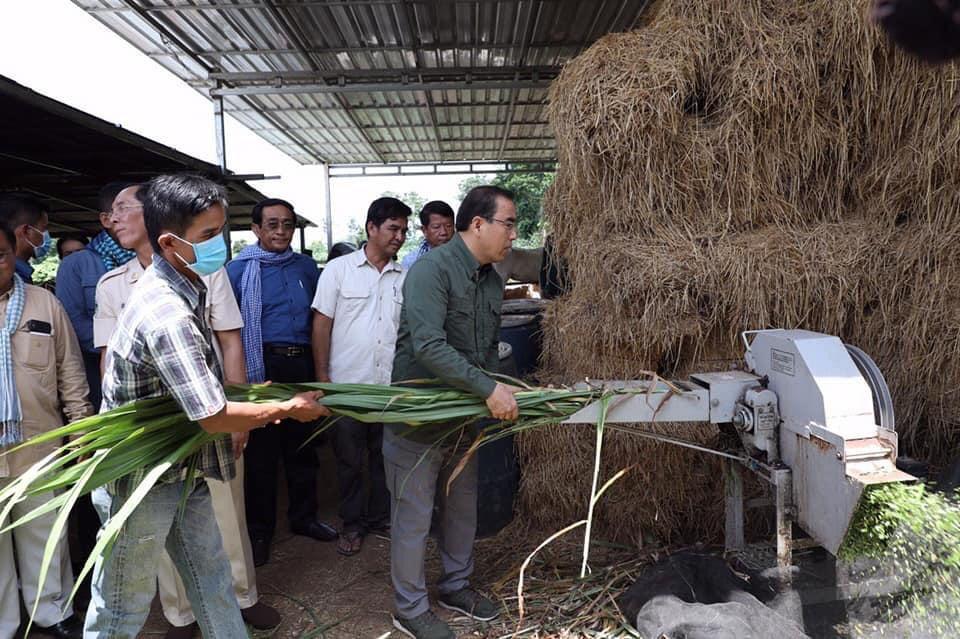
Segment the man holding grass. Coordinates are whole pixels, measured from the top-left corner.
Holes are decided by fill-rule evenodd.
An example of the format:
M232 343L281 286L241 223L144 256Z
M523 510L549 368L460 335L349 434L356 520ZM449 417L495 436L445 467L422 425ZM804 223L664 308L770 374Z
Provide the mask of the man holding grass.
M393 382L432 378L483 397L492 416L499 420L515 420L519 413L513 388L495 381L488 372L497 369L500 317L503 293L502 279L491 266L505 257L516 237L516 210L511 192L491 186L473 188L461 204L456 219L457 234L450 241L426 253L411 267L403 286L403 302L392 373ZM462 454L452 442L440 441L447 425L410 427L391 423L384 428L383 450L386 479L392 498L391 575L395 596L394 627L415 639L454 639L452 630L431 611L425 580L424 558L438 484L444 489ZM477 520L477 463L475 455L461 470L442 497L438 543L444 572L438 585L440 605L484 622L499 615L498 606L469 586L469 578L473 571L473 549Z
M222 268L228 252L222 233L226 220L226 198L223 188L204 178L191 176L161 176L148 183L142 196L144 222L155 254L120 315L106 349L103 386L103 412L143 399L171 395L200 429L225 435L199 451L193 461L200 476L187 479L188 461L169 469L144 497L124 525L108 559L98 561L85 626L86 636L135 639L150 611L162 549L167 549L182 580L205 639L234 639L248 635L231 583L230 567L215 520L205 478L229 481L235 473L229 433L245 432L288 417L308 422L330 414L317 400L320 393L302 393L287 401L258 404L227 401L204 310L207 290L200 278ZM132 477L95 489L92 498L106 527L147 471L143 469Z
M280 613L259 600L253 556L246 527L244 507L243 453L249 433L232 433L236 477L227 482L206 478L213 509L232 571L234 588L244 621L255 629L262 630L277 627L281 621ZM119 317L154 255L144 221L142 196L146 193L144 185L132 185L118 192L112 205L110 220L119 245L135 252L135 259L105 274L97 284L93 336L94 346L103 350L114 331ZM204 318L214 337L212 345L224 372L224 381L228 384L247 383L241 334L242 320L225 268L200 278L207 290ZM197 624L184 587L168 554L164 552L158 577L160 600L164 615L171 625L164 639L189 639L196 634Z

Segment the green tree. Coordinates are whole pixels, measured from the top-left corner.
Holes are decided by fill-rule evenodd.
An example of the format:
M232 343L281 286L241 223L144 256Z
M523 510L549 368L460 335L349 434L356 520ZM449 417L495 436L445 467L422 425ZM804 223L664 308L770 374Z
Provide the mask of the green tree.
M517 211L517 234L521 244L530 243L539 245L542 241L541 234L541 217L543 197L548 187L553 183L554 173L530 172L499 173L491 180L481 176L472 176L461 181L459 187L461 202L470 189L480 185L491 184L514 192ZM522 170L524 165L516 165Z
M308 244L307 248L311 253L314 260L319 263L325 263L328 250L325 243L321 240L316 240Z
M60 263L56 248L54 244L44 259L33 264L34 270L32 277L34 284L38 285L55 279Z
M418 215L423 206L428 200L419 193L410 191L402 194L398 194L391 191L385 191L378 197L392 197L398 199L411 208L413 215L411 219L411 227L418 219Z
M248 246L248 241L245 239L237 239L232 242L232 256L235 257L246 247Z
M478 186L483 186L493 183L486 176L474 175L460 181L458 188L458 200L462 202L470 190Z
M361 243L367 239L366 231L364 226L354 218L351 218L348 224L348 236L347 241L348 241L359 247Z

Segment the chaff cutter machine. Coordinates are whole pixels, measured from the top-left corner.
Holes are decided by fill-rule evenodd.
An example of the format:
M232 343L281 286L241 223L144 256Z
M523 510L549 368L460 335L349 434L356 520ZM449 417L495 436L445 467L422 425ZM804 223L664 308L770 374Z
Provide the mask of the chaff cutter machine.
M680 440L646 433L651 437L721 455L725 458L726 549L733 552L744 547L744 496L741 470L745 467L771 484L776 512L777 564L786 577L794 548L810 544L810 540L793 540L792 527L794 521L819 545L835 555L842 544L866 486L916 479L896 468L897 445L891 396L883 376L869 355L833 336L802 330L773 330L744 332L745 369L691 375L688 380L673 382L604 382L604 387L637 390L609 402L605 422L610 425L673 422L707 422L737 433L743 449L732 452L711 450ZM602 409L597 401L567 418L566 423L597 423Z

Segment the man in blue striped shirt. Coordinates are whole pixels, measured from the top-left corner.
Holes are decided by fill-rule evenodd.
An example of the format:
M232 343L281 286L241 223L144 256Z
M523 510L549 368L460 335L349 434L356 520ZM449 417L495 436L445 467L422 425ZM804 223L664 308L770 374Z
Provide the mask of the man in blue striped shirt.
M311 304L318 282L319 270L313 259L292 251L291 246L296 227L296 215L291 203L273 197L258 203L252 210L252 229L258 240L257 244L244 248L226 268L241 311L244 324L242 330L247 378L252 384L269 379L276 382L314 382L314 365L311 347ZM283 423L252 432L245 453L245 471L246 515L255 566L268 562L270 546L276 525L278 466L283 458L289 499L288 516L291 532L324 541L337 539L336 529L316 519L318 507L316 488L318 465L314 449L304 445L313 428L307 424Z

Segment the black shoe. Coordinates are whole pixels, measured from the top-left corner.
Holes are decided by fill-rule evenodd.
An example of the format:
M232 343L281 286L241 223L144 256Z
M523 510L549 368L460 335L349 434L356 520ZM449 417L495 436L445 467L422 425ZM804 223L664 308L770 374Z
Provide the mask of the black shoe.
M84 622L78 615L71 615L71 616L54 625L48 627L34 626L37 631L49 636L58 639L82 639Z
M374 526L369 529L369 533L380 539L387 541L391 541L391 528L389 524Z
M264 565L269 562L270 542L268 539L260 538L255 538L251 540L252 555L255 567L259 567Z
M259 601L251 607L241 609L241 613L244 621L255 629L260 630L268 630L278 627L282 621L282 617L276 609Z
M197 622L194 622L185 626L176 626L170 625L166 633L164 639L192 639L199 632L199 626Z
M330 542L336 540L339 536L337 530L328 524L318 521L311 521L304 524L291 524L291 532L297 535L307 536L322 542Z

